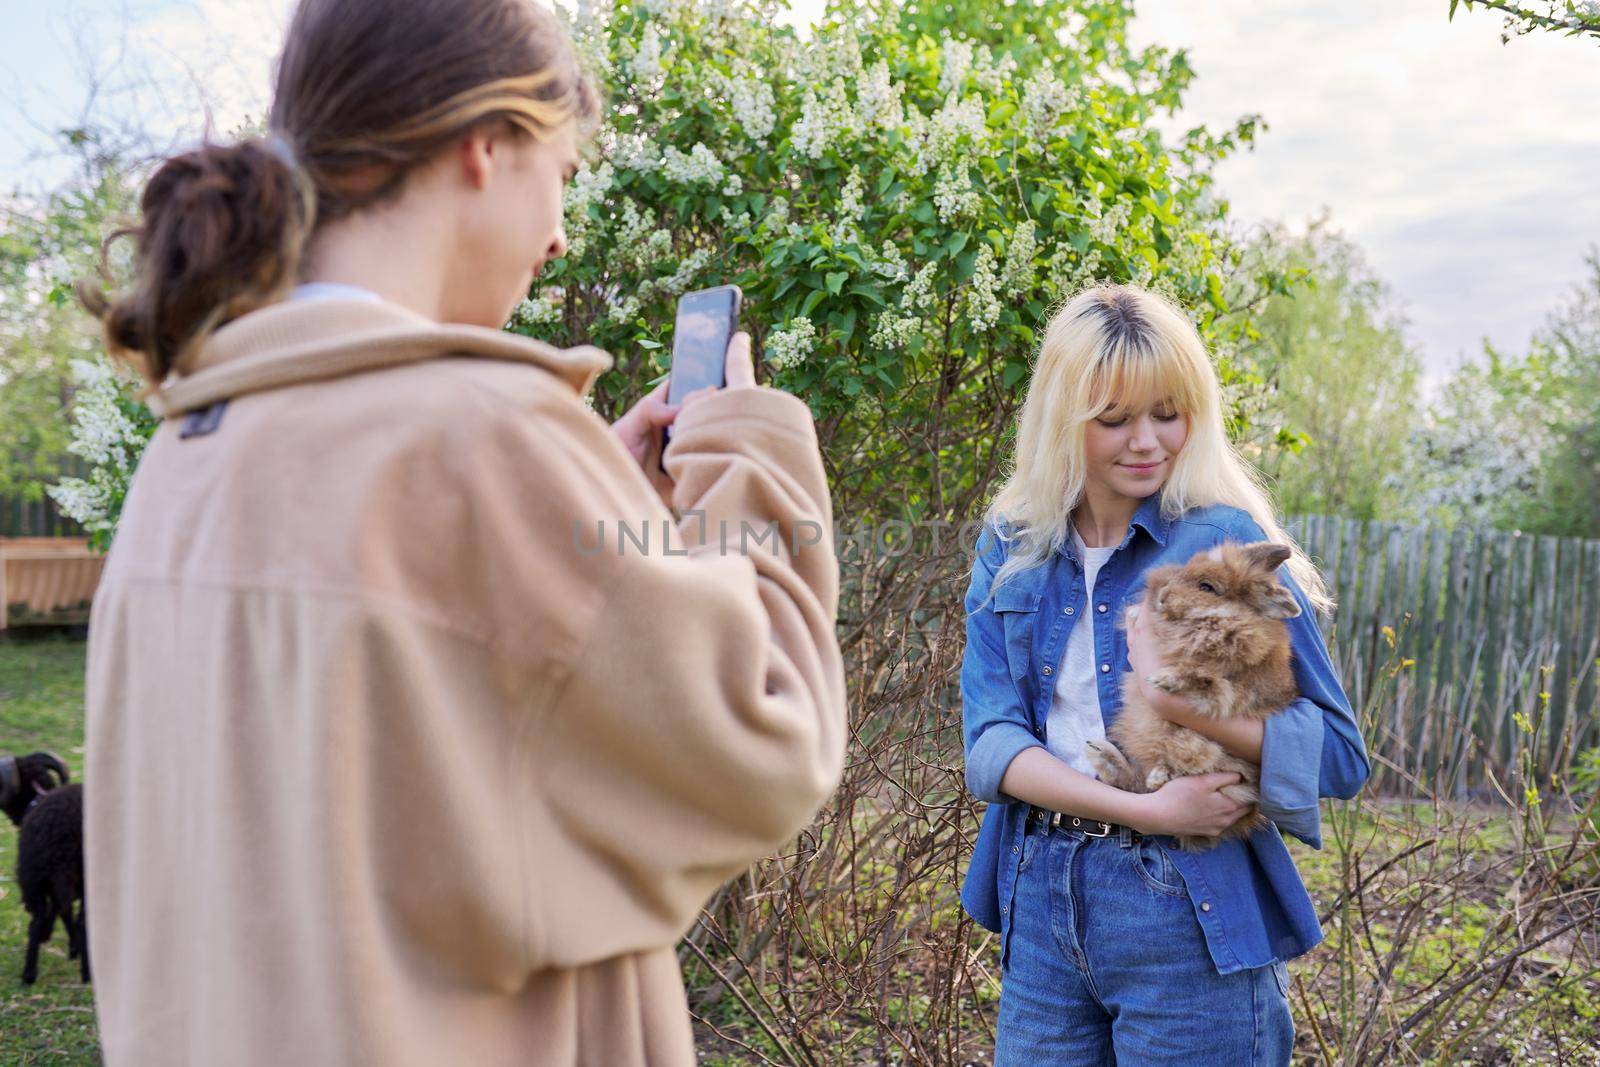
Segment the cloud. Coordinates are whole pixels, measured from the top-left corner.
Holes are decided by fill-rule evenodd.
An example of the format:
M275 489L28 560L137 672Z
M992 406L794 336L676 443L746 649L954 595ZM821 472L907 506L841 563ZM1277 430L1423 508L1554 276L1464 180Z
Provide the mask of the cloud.
M1135 40L1188 48L1197 75L1175 128L1226 124L1246 113L1262 113L1269 127L1254 150L1229 159L1217 168L1218 183L1242 219L1272 218L1298 224L1326 207L1401 298L1431 371L1454 365L1461 352L1475 353L1484 335L1504 347L1519 348L1582 272L1582 252L1600 237L1600 197L1593 196L1600 169L1600 108L1595 107L1595 48L1592 42L1539 33L1501 45L1499 16L1479 10L1447 22L1443 4L1394 4L1385 0L1351 0L1334 6L1267 0L1255 4L1197 5L1177 0L1140 0Z

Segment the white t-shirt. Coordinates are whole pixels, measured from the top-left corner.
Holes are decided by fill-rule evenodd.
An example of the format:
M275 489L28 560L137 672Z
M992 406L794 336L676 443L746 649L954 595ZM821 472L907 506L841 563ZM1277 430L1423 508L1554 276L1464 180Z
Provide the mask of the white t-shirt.
M1049 752L1082 773L1096 778L1096 772L1084 756L1084 742L1104 739L1104 722L1099 702L1092 612L1086 609L1093 601L1093 588L1097 573L1115 550L1115 546L1086 547L1074 526L1071 535L1083 564L1087 595L1084 608L1077 613L1061 662L1057 669L1055 686L1047 722L1046 747Z

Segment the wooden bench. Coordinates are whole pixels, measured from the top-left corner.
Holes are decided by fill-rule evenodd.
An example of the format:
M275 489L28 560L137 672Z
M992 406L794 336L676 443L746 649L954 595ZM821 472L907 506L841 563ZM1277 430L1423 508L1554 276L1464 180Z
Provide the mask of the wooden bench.
M0 615L0 628L34 625L65 625L87 623L90 607L105 561L104 556L90 552L86 538L0 538Z

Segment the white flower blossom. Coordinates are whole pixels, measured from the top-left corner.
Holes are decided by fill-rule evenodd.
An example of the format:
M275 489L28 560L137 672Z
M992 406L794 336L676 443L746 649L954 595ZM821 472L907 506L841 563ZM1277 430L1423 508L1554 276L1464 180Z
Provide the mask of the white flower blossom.
M615 170L610 160L605 160L592 170L588 162L582 164L563 194L563 208L569 215L584 212L591 203L601 201L614 184Z
M771 86L764 80L757 78L737 78L728 83L727 92L733 116L746 138L763 145L776 124L775 99Z
M983 92L992 95L998 94L1004 89L1006 82L1015 72L1018 66L1016 59L1009 53L1003 54L999 61L994 61L989 50L985 48L978 50L971 76L974 83Z
M1032 219L1026 219L1016 225L1007 246L1005 259L1000 278L1003 292L1010 295L1025 291L1030 286L1033 275L1033 258L1037 250L1036 227Z
M776 232L785 229L789 224L789 217L790 205L788 199L781 195L776 195L772 199L767 209L767 214L763 220L762 225L770 232Z
M791 135L794 148L803 155L816 160L841 139L841 134L855 127L856 117L847 97L843 79L834 78L820 98L812 88L807 89L802 101L801 116L792 127Z
M941 94L947 94L959 87L965 79L973 58L973 45L971 41L947 39L943 43L941 50L939 90Z
M986 242L980 245L974 264L974 272L967 297L967 311L969 324L975 332L985 332L994 328L997 323L1001 308L998 292L999 286L999 277L996 271L996 258L992 249Z
M900 315L891 310L881 313L874 321L874 326L869 339L869 344L875 348L893 350L904 349L922 328L922 320L915 316Z
M608 154L617 166L630 170L648 172L658 169L661 163L661 153L658 145L639 131L632 131L626 134L615 136L613 142L608 148Z
M1039 135L1051 129L1060 115L1074 106L1076 102L1075 90L1070 90L1050 69L1046 68L1035 74L1024 83L1022 105L1026 132L1032 135Z
M67 450L85 460L91 467L88 478L66 478L46 490L64 514L92 532L111 530L115 523L117 506L126 493L134 468L148 440L145 432L124 412L121 402L133 386L105 359L73 359L69 364L78 386L73 399L73 435Z
M919 132L918 143L915 150L922 173L957 159L963 139L973 147L981 146L987 138L987 116L981 100L975 97L959 98L952 92L938 112L929 118L925 126Z
M858 167L853 166L848 174L839 199L837 212L830 235L836 245L860 239L860 224L863 210L862 197L864 193L864 183Z
M651 86L664 75L660 35L655 24L647 25L643 35L628 65L629 72L634 80L646 86Z
M964 165L952 171L947 167L942 170L934 190L934 203L942 223L950 224L976 213L982 205L981 196L973 186Z
M653 291L676 296L688 291L696 277L701 273L712 258L709 249L699 248L693 250L681 262L673 274L665 278L656 280L651 287Z
M723 181L725 170L724 164L707 145L698 141L687 155L675 146L667 146L662 153L662 173L670 181L686 184L717 184Z
M642 305L641 301L636 293L632 293L622 299L609 304L605 318L607 322L614 324L623 324L635 318L638 314Z
M857 87L857 103L862 126L889 129L900 127L903 118L900 87L892 82L887 63L880 59L860 80Z
M563 309L564 291L559 287L544 287L536 297L522 300L514 310L512 320L515 326L530 328L553 324L560 321Z
M920 312L926 312L932 309L934 302L933 286L937 271L937 265L930 262L919 269L904 291L904 303L907 308Z
M747 210L735 214L729 206L724 204L719 213L719 218L731 233L743 235L752 232L753 218Z
M1129 222L1131 215L1131 203L1119 200L1108 211L1091 218L1089 229L1091 238L1098 243L1110 246L1117 246ZM1099 201L1091 197L1091 202L1098 208Z
M767 336L765 346L767 359L780 369L786 369L799 364L813 351L817 334L816 328L809 318L801 316L791 320L786 327L774 330Z
M909 277L909 269L902 253L897 245L892 241L885 241L878 258L869 260L869 270L891 281L903 281Z

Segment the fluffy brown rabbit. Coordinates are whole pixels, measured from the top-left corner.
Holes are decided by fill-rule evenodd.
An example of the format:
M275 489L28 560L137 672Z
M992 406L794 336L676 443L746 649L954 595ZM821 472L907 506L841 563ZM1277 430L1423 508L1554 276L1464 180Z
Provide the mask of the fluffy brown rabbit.
M1150 610L1152 634L1164 654L1166 668L1148 680L1158 689L1190 700L1203 715L1263 720L1284 709L1298 694L1291 670L1291 645L1284 619L1301 614L1291 591L1277 579L1277 568L1291 556L1289 548L1268 541L1242 545L1226 542L1182 564L1151 569L1142 600L1128 609L1126 622L1131 623L1139 611ZM1152 792L1173 777L1215 772L1238 771L1242 781L1221 791L1251 807L1219 837L1179 836L1181 847L1193 851L1212 847L1222 838L1244 836L1268 822L1258 808L1259 766L1228 754L1219 744L1197 732L1164 719L1149 706L1131 672L1122 677L1122 709L1107 732L1107 743L1088 742L1085 753L1101 779L1127 791Z

